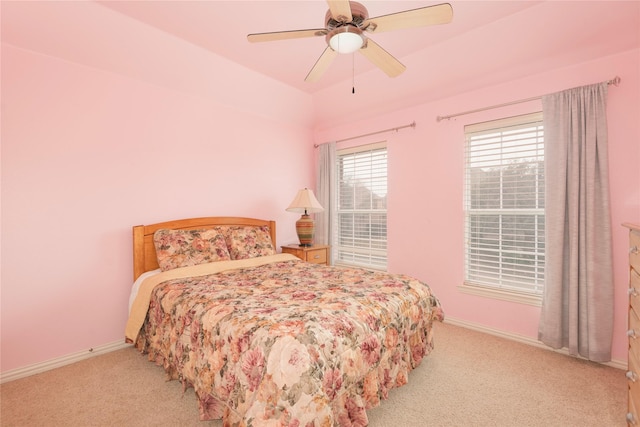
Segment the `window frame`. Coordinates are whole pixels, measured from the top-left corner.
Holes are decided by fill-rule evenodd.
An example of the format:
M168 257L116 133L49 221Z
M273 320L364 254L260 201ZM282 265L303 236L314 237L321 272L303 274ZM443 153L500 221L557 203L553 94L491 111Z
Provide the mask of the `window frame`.
M340 149L336 150L336 162L335 185L336 190L335 229L335 235L332 242L332 259L335 265L341 266L356 267L380 271L386 271L388 267L388 259L387 252L388 242L387 215L388 207L386 202L388 194L388 149L386 141L379 142ZM343 158L354 154L379 151L383 149L385 154L384 177L385 197L384 209L345 209L341 209L341 196L342 192L341 179L341 166ZM380 214L384 216L384 239L372 239L370 234L376 234L369 229L370 238L368 248L344 245L340 242L343 238L341 234L341 214L352 215L376 215ZM369 258L369 262L357 262L343 258L342 255L365 258ZM356 228L354 224L351 236L356 241ZM370 228L373 223L369 222Z
M500 140L502 144L504 138L503 134L507 128L522 126L530 123L538 127L538 133L542 124L542 112L527 114L489 121L465 126L464 132L465 138L463 171L464 175L463 201L464 221L464 264L463 283L457 288L464 293L536 306L541 305L544 282L544 267L542 267L541 279L537 277L532 291L516 288L503 283L493 284L470 277L469 270L471 254L470 239L471 228L470 218L474 215L482 215L482 210L486 214L490 213L498 216L520 214L534 216L535 240L534 244L536 257L541 256L544 265L544 170L542 174L542 181L538 173L536 180L536 207L528 209L513 209L502 206L497 209L470 209L471 198L470 194L471 188L469 143L473 133L474 136L494 130L501 135ZM544 127L541 131L542 139L542 163L544 163ZM542 215L542 231L539 230L539 215ZM505 194L500 187L501 205ZM501 255L503 251L501 247L497 252ZM502 239L498 238L499 245L502 245ZM502 230L502 223L500 223L498 230ZM537 141L531 145L537 145L541 142ZM503 155L503 146L499 153ZM540 275L536 270L535 276ZM535 262L539 262L538 257ZM539 134L536 138L540 138Z

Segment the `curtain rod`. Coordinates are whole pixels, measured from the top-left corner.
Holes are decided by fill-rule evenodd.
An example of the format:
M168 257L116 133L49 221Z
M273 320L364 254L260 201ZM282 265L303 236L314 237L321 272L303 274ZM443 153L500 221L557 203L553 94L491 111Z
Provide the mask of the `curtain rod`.
M482 108L467 111L449 115L441 116L436 116L436 121L439 122L443 120L448 120L452 118L477 112L484 111L488 110L502 107L527 102L542 99L541 95L536 97L528 98L505 103ZM605 82L609 85L613 85L618 86L621 81L620 77L617 76L612 79Z
M334 142L338 143L343 142L364 137L378 134L393 131L397 132L402 129L409 127L416 128L416 123L414 120L412 123L405 125L397 127L391 128L386 129L369 133L342 139ZM314 144L315 149L316 148L323 144ZM325 144L327 143L322 143Z

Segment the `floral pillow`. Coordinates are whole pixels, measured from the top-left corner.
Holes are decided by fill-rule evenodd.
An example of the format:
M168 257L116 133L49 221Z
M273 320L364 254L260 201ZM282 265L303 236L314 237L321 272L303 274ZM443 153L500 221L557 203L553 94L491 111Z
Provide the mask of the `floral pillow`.
M232 260L253 258L263 256L274 255L276 252L274 248L268 226L256 227L258 226L231 226L226 228L224 232L227 246Z
M154 234L154 243L156 251L158 263L162 271L183 267L218 261L229 260L230 257L224 237L215 229L190 230L179 230L159 229Z

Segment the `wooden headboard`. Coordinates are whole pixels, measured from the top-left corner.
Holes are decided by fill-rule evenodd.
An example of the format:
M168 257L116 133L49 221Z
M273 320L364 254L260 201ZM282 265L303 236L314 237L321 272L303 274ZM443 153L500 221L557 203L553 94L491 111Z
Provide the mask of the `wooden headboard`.
M134 281L145 272L159 268L153 238L154 233L159 229L205 229L223 225L240 226L268 226L273 244L276 249L276 226L275 221L238 217L203 217L197 218L185 219L170 221L148 225L139 225L133 227L133 263Z

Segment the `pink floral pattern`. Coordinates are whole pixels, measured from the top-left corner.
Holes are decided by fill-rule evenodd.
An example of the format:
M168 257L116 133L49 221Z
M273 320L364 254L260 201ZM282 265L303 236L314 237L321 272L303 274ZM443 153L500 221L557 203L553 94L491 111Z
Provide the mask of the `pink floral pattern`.
M216 229L190 230L179 230L159 229L154 234L154 244L156 251L158 263L162 271L165 271L177 268L230 259L230 257L224 237Z
M226 244L232 260L248 259L256 257L272 255L276 253L269 231L269 227L265 226L261 227L253 226L227 226L225 227L218 227L223 235L225 236Z
M440 304L427 285L411 277L356 269L344 269L308 263L297 260L286 260L202 276L163 282L154 289L147 317L136 342L138 350L148 353L149 359L164 367L171 379L178 379L187 387L194 387L198 399L201 419L223 418L223 426L366 426L368 422L365 410L379 405L381 399L386 399L390 389L404 385L409 374L433 348L432 321L445 318Z

